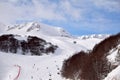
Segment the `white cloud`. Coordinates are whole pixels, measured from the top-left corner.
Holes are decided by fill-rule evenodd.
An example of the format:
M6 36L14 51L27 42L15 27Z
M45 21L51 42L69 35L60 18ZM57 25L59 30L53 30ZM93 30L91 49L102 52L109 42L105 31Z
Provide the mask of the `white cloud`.
M93 10L94 5L102 9L106 9L110 11L119 11L120 9L120 1L118 0L60 0L56 2L57 1L45 0L0 0L0 22L7 23L13 23L20 20L24 21L24 20L28 21L35 20L43 20L54 21L52 20L59 21L69 21L67 22L74 21L90 23L89 22L88 20L90 20L94 23L104 23L109 21L102 16L101 18L101 13L98 15L93 15L91 14L95 14L94 9ZM85 16L92 16L90 18Z
M19 20L25 19L25 20L29 19L27 20L39 18L39 19L54 20L64 20L65 18L60 14L55 12L56 7L55 5L51 5L49 6L45 4L41 4L43 3L36 1L38 0L33 0L32 3L33 1L33 5L19 5L21 6L17 5L21 3L18 3L14 0L9 0L4 1L0 1L0 22L7 23L14 23L15 21L21 19Z
M114 12L120 11L120 0L91 0L96 6L100 8L105 9L111 12L116 11Z
M7 23L12 23L16 21L17 20L29 20L33 19L34 21L34 19L49 20L57 20L61 21L59 20L65 21L70 19L75 20L79 20L81 17L82 13L81 9L77 8L73 5L72 4L69 0L61 0L58 2L52 2L48 0L1 0L0 3L0 22Z
M81 16L82 14L81 15L82 11L81 10L83 9L77 8L73 5L72 4L69 0L64 0L66 1L61 0L60 5L59 3L60 8L64 13L65 14L69 16L73 19L78 20L83 16Z
M6 3L0 3L0 22L11 22L16 19L20 17L22 15L21 10L21 8L19 7L16 8L16 7L10 4Z
M43 19L52 20L65 20L65 18L60 14L56 12L57 5L49 2L47 1L44 3L41 2L36 0L33 0L33 2L34 14L32 14L36 16L34 17L38 17Z

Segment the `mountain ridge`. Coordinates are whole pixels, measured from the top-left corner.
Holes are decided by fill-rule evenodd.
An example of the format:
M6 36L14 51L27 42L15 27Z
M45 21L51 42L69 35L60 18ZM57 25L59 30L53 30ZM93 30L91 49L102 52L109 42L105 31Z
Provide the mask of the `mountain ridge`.
M0 33L7 34L15 34L19 35L17 34L22 35L34 35L35 36L43 34L44 35L52 36L65 37L76 38L83 39L94 38L98 38L103 39L110 36L110 34L96 34L86 35L76 36L71 34L67 31L60 27L54 26L52 26L45 24L37 22L29 22L25 23L12 25L6 25L1 23L0 25L2 25L2 27L6 27L0 31L3 31Z

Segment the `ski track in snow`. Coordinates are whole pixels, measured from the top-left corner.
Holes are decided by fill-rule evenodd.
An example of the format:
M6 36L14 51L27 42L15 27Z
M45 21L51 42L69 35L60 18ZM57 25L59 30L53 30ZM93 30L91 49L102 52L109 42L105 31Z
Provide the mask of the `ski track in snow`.
M17 76L12 80L18 80L19 77L21 72L21 66L17 65L13 65L18 68L18 71Z

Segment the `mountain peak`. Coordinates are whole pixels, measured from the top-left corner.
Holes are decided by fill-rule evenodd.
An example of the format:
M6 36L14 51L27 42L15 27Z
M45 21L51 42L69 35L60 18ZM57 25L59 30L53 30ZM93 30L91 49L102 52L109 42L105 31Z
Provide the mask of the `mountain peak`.
M71 37L71 35L66 31L62 28L54 26L47 25L42 23L34 22L30 22L22 24L11 25L13 26L8 26L7 33L18 34L22 35L20 34L22 34L38 36L39 35L44 35L47 36L45 35L50 36L58 36L67 37Z
M83 39L85 39L94 38L103 39L110 36L109 34L94 34L90 35L84 35L77 38Z

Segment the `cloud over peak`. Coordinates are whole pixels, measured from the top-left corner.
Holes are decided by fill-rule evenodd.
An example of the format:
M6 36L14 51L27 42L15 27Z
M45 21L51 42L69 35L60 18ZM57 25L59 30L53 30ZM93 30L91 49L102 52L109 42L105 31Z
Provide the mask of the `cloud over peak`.
M120 23L118 23L120 18L120 1L118 0L0 0L0 22L5 23L11 24L19 22L30 21L40 21L45 22L43 21L51 22L53 25L61 22L61 24L71 24L69 25L79 27L84 29L81 30L87 30L84 28L91 27L92 30L94 26L95 27L102 26L107 26L116 25L116 26L120 25ZM102 31L103 30L104 32L104 29L100 30ZM65 26L67 25L62 25Z

